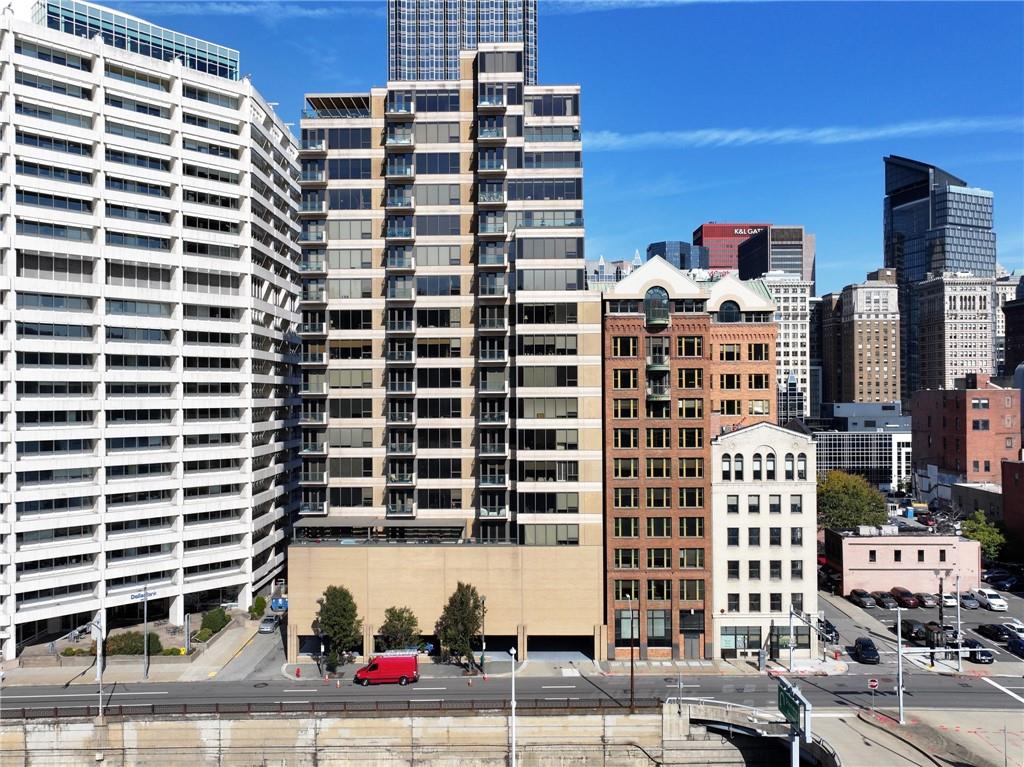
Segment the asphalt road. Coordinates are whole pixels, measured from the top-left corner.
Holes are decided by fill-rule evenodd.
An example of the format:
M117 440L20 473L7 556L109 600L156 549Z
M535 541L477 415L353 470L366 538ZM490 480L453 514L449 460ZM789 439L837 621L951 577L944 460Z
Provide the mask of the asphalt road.
M467 678L431 679L407 686L385 685L362 688L343 677L339 687L321 680L284 680L269 681L121 684L105 689L105 705L161 704L312 704L324 702L408 701L419 704L461 700L508 701L512 681L506 677L483 680L477 676L470 685ZM925 673L905 674L906 706L927 708L1024 709L1024 680L946 677ZM561 700L571 704L602 700L607 704L628 706L630 681L627 676L520 677L516 679L517 700L534 699L555 707ZM763 708L775 708L777 683L768 677L683 676L683 697L705 698ZM92 685L7 688L2 692L0 710L58 707L66 715L75 715L75 709L96 705L98 690ZM869 707L872 695L863 676L806 677L797 683L816 706L825 709ZM677 677L636 676L635 697L664 699L679 694ZM879 668L879 687L874 700L876 706L895 706L895 675Z

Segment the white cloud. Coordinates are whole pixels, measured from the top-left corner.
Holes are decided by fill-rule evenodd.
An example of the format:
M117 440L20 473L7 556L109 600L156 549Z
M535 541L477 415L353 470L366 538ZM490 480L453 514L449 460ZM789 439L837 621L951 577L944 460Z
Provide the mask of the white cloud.
M557 13L583 13L596 11L619 10L631 10L690 5L701 3L714 3L729 2L735 0L540 0L542 7L546 10Z
M654 148L690 148L796 144L829 145L901 138L999 132L1024 133L1024 117L983 117L978 118L947 118L907 122L876 126L833 126L818 128L740 128L730 129L712 128L683 131L657 131L633 133L622 133L611 131L593 131L584 133L584 143L587 151L627 151Z

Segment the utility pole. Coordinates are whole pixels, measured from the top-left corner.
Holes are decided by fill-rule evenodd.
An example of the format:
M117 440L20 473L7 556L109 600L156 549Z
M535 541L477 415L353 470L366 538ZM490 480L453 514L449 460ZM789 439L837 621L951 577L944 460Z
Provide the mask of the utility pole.
M511 767L517 767L516 740L516 711L515 680L516 648L512 647L508 652L511 657L512 667L511 708L511 721L510 725L511 747Z
M902 608L897 607L897 618L896 622L897 634L897 653L898 659L897 674L898 714L898 720L901 725L905 724L904 709L903 686L903 669L902 665L903 655L901 621Z
M960 574L958 570L956 578L957 590L957 667L958 673L963 673L963 665L962 663L963 657L960 651L962 647L961 602L960 604Z
M482 631L482 647L480 664L481 674L485 673L486 638L486 626L485 622L486 618L486 597L482 595L481 600L482 611L481 609Z
M791 674L793 670L793 659L794 637L794 609L791 603L789 612L788 645L788 669Z
M635 663L634 659L635 651L635 637L638 627L634 621L633 600L633 596L631 593L628 598L630 627L630 709L631 713L635 713Z
M144 659L143 678L148 680L149 665L148 646L148 582L144 584L143 595L144 617L144 630L143 634L144 640Z

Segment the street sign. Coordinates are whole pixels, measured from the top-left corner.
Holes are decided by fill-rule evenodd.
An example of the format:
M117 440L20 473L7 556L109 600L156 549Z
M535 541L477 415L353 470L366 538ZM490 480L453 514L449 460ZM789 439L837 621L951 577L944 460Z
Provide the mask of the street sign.
M788 689L780 685L778 689L778 708L786 720L795 725L799 723L800 717L800 702Z
M868 682L869 689L874 690L878 689L879 685L878 679L874 678L870 678Z

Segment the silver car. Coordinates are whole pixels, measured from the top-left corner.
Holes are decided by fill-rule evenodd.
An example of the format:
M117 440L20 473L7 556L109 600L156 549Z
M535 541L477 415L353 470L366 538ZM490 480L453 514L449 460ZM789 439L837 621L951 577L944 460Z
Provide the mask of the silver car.
M980 605L973 595L969 592L963 592L959 595L960 599L960 606L966 609L979 609Z
M259 624L258 633L263 634L270 634L276 632L280 624L280 617L275 615L271 615L263 618Z

